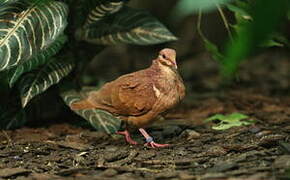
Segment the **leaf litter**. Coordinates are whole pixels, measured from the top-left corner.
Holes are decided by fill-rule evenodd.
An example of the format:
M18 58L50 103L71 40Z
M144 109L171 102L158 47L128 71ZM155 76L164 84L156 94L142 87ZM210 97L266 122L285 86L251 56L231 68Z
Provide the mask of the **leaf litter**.
M56 124L52 123L36 127L24 127L19 129L0 132L0 177L12 179L203 179L219 179L232 180L251 179L255 180L266 179L289 179L290 123L289 97L281 91L277 95L277 89L285 89L286 85L272 82L280 82L282 77L287 77L280 74L279 68L273 70L271 75L265 77L267 66L256 68L255 62L269 56L260 56L257 61L250 61L249 67L246 72L241 71L240 78L244 80L244 85L234 86L222 93L214 93L210 91L204 91L208 86L201 81L196 82L196 94L186 99L184 103L166 115L165 120L161 120L147 129L156 137L156 141L171 144L169 148L159 149L154 149L143 146L144 140L138 133L133 135L140 145L133 146L126 144L123 138L119 136L112 137L104 133L83 127L77 127L67 122ZM255 124L237 126L221 131L212 129L212 124L203 122L204 120L217 114L229 115L236 112L247 115L251 119L255 120ZM289 59L282 62L290 67ZM253 82L257 84L254 86L247 86ZM204 74L211 69L203 69ZM249 74L255 79L248 78ZM272 83L272 86L268 85L268 81ZM198 60L194 63L203 63Z

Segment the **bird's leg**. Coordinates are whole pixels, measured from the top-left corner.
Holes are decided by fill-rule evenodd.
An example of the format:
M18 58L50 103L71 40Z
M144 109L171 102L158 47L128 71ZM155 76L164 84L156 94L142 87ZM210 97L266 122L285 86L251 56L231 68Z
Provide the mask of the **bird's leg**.
M124 130L126 131L121 131L115 132L120 135L124 135L125 137L126 142L128 142L130 144L134 145L139 144L137 142L132 139L128 130Z
M151 148L166 147L170 145L168 144L161 144L155 143L153 139L145 130L146 129L140 128L139 129L140 133L145 137L146 141L145 145L148 146L153 147Z

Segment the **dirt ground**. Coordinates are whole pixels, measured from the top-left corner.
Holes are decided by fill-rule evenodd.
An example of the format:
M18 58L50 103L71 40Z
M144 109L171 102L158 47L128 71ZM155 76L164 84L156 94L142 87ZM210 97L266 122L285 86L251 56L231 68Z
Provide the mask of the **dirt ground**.
M217 65L204 54L184 62L179 68L189 68L189 72L184 72L185 79L195 79L187 82L188 93L183 103L165 117L165 121L158 122L148 129L157 142L171 144L169 148L154 149L143 146L144 141L138 133L134 134L134 138L138 141L140 145L132 146L126 144L122 137L116 135L112 137L89 128L79 127L73 123L67 122L44 124L36 127L28 125L20 129L4 131L0 131L0 179L127 179L170 179L203 180L207 179L214 180L237 180L248 179L252 180L273 179L290 179L290 103L289 87L290 73L290 59L285 53L273 51L259 56L243 65L241 69L238 83L226 88L218 88L217 83ZM225 131L218 131L211 128L213 124L205 123L203 119L218 113L231 113L238 112L246 114L252 119L257 121L255 125L235 127Z

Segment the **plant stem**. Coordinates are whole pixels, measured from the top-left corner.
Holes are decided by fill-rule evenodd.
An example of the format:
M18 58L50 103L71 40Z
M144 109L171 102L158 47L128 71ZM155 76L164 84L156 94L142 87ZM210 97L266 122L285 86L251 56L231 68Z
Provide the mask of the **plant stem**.
M220 6L220 4L219 6L216 2L216 6L220 15L222 19L224 24L229 36L230 40L233 41L233 40L232 34L230 30L229 24L225 15L223 11Z
M203 38L204 38L204 36L201 30L201 23L202 13L200 9L198 13L197 27L197 31L199 35Z

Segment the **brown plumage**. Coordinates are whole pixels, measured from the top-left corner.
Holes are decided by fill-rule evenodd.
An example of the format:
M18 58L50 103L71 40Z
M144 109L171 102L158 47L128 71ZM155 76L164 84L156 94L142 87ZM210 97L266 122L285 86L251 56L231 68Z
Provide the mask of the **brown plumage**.
M124 75L111 82L107 83L97 91L90 92L87 98L71 105L71 109L75 110L86 109L100 109L105 110L117 115L129 125L130 125L140 128L139 130L147 140L147 144L153 147L159 147L164 146L154 142L150 136L146 132L143 128L150 124L158 115L175 106L185 95L185 87L181 78L177 71L176 58L175 50L171 49L164 49L159 52L159 56L155 59L150 67L139 71ZM131 139L128 131L118 133L125 135L128 143L137 144Z

